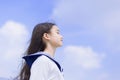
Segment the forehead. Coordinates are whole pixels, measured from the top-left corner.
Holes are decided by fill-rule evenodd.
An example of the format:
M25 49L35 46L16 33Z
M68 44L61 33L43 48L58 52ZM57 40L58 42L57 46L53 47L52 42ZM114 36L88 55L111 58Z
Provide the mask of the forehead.
M59 29L55 24L51 29L51 31L59 31Z

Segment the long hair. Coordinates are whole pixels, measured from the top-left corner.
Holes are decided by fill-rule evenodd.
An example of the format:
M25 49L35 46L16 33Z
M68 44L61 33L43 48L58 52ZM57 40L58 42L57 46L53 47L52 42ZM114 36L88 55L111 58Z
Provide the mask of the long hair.
M44 33L50 33L50 31L52 27L52 26L56 25L54 23L44 22L46 23L41 23L36 25L33 30L30 43L28 47L26 55L34 54L35 53L40 51L44 51L45 47L46 49L46 44L44 42L42 38ZM17 78L19 80L29 80L30 76L30 69L26 63L25 61L23 65L23 66L19 75Z

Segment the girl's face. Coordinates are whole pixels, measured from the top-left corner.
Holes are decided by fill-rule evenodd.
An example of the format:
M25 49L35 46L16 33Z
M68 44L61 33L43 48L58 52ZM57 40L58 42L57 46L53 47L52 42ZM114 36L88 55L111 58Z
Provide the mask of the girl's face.
M58 47L62 46L63 37L62 36L59 31L59 29L55 24L51 29L49 34L50 38L49 40L50 44L54 47Z

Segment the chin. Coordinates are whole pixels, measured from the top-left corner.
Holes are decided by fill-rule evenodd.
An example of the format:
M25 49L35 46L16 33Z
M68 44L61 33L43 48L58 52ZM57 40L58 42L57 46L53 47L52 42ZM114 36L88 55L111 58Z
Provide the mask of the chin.
M61 47L63 45L61 44L60 44L56 47Z
M60 47L64 44L60 44L59 47Z

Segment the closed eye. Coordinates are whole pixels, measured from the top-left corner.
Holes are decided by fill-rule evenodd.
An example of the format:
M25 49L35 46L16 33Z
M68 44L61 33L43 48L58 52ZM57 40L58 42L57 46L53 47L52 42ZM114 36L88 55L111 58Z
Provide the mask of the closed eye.
M58 31L57 34L60 34Z

